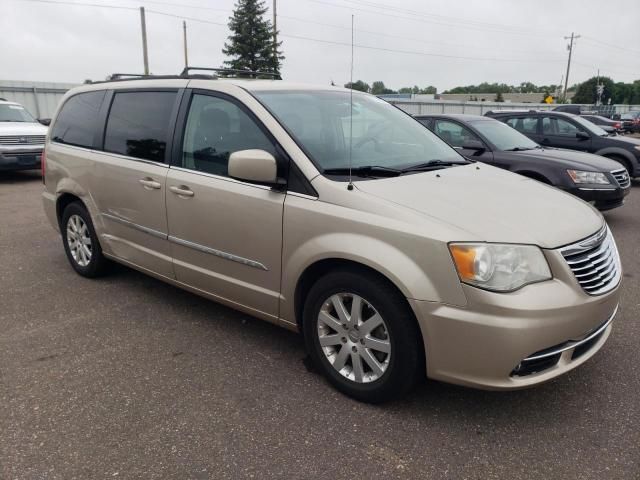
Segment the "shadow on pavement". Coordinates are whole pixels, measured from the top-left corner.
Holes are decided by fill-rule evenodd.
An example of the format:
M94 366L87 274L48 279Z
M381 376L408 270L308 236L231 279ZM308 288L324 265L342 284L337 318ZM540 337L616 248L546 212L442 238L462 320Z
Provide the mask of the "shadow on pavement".
M0 184L14 184L30 182L41 181L41 174L40 170L26 170L22 171L0 171Z

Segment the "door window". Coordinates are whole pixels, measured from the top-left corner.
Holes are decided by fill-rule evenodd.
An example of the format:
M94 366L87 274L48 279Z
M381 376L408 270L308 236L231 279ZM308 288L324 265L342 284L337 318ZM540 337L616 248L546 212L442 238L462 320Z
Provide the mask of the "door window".
M75 95L69 98L65 103L57 117L53 126L51 137L54 142L88 148L93 148L94 136L97 129L98 115L103 99L105 95L105 91L93 91Z
M507 124L523 134L537 134L538 117L520 117L518 118L511 118L506 121Z
M443 120L437 120L435 127L435 133L450 145L461 148L470 141L481 141L478 137L467 128L455 122Z
M115 93L107 122L104 146L105 151L157 162L164 162L172 112L177 92L160 91L138 91L136 92L119 92Z
M583 131L578 126L564 119L556 117L544 117L542 121L542 126L543 134L547 135L564 136L576 138L576 132Z
M208 95L194 94L189 109L184 137L182 152L181 166L193 170L224 176L228 176L228 163L230 154L237 151L252 149L260 149L268 152L275 156L275 150L274 145L248 114L235 103L223 98Z

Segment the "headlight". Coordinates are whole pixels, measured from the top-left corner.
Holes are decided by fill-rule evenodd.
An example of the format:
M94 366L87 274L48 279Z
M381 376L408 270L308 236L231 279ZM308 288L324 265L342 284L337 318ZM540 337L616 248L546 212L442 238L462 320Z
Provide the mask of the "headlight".
M502 244L478 243L455 243L449 246L459 277L462 282L489 290L500 292L506 292L518 289L528 284L547 280L552 278L548 264L541 250L537 246Z
M633 149L640 150L640 145L638 145L633 147L635 148Z
M573 170L567 170L567 172L575 184L611 184L604 173Z

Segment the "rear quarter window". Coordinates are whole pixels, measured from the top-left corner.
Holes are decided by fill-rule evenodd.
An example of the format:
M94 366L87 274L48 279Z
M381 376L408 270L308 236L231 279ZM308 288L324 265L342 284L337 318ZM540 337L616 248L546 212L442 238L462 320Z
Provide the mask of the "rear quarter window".
M66 101L57 117L52 129L51 137L52 141L59 143L88 148L93 148L94 138L99 121L98 114L105 95L105 91L94 91L77 94L71 97Z

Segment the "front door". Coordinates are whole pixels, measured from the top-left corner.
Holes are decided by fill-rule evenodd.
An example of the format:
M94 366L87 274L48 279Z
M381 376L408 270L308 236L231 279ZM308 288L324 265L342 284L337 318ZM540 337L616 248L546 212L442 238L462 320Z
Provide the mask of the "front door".
M485 163L493 164L493 154L487 145L483 142L481 138L464 125L454 121L442 119L436 119L434 126L434 132L441 138L458 151L464 157ZM483 150L469 149L464 147L472 142L475 142L484 145L485 149Z
M169 237L177 280L221 299L274 318L278 316L280 287L283 207L285 194L265 186L229 178L227 168L229 155L236 151L250 149L263 149L277 156L275 143L263 127L241 103L227 95L195 91L188 101L181 144L167 177L167 212Z
M590 136L587 138L579 138L577 134L590 134L580 126L567 119L554 116L542 117L542 137L541 144L559 148L565 148L574 150L589 151L591 147L591 141Z

